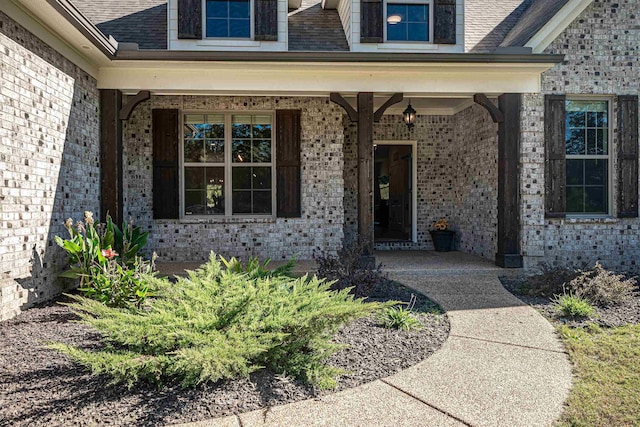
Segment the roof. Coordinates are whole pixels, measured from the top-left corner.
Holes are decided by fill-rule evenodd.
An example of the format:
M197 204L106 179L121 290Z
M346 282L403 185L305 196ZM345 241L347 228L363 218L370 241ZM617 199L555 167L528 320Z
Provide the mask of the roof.
M534 0L530 7L524 13L517 23L503 40L501 46L505 47L518 46L525 46L528 41L537 33L542 29L544 25L562 9L570 0Z
M127 43L138 43L140 49L167 49L167 0L72 0L73 4L94 24L107 36L112 35L118 42Z
M480 53L491 52L495 50L514 27L527 9L534 0L503 0L499 1L487 0L465 0L465 51L469 52Z
M288 20L289 25L288 29L289 37L288 39L290 51L349 51L349 46L337 10L322 9L321 0L303 0L300 8L290 13Z

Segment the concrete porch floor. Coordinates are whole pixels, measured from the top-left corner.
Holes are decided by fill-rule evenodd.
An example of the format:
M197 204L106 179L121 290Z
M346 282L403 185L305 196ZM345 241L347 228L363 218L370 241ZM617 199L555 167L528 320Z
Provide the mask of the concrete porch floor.
M376 263L381 263L385 272L428 272L435 275L448 274L489 274L508 275L520 272L520 270L510 270L497 267L492 261L469 254L457 251L451 252L421 251L375 251ZM170 276L184 274L184 270L196 270L201 263L197 262L158 262L156 266L159 274ZM298 260L293 271L298 274L311 273L316 272L317 266L313 260ZM269 263L269 267L274 268L284 264L284 261L273 261Z

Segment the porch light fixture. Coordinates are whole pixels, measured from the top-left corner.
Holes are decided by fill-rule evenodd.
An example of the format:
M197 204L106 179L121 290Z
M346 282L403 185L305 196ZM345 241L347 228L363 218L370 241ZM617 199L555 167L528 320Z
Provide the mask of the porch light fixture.
M390 15L392 16L388 16L387 21L388 24L393 25L400 23L402 21L402 17L399 15Z
M416 110L412 108L410 101L406 109L404 110L403 115L403 119L404 123L405 123L410 131L413 129L415 121L416 115Z

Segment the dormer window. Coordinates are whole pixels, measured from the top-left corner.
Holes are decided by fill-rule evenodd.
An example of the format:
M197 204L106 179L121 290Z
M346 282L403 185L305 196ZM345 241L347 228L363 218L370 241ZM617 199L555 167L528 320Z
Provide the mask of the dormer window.
M251 0L206 0L206 5L205 14L206 18L205 23L205 33L207 38L251 39Z
M386 40L392 42L427 42L431 41L431 6L430 2L396 2L387 0L386 5Z

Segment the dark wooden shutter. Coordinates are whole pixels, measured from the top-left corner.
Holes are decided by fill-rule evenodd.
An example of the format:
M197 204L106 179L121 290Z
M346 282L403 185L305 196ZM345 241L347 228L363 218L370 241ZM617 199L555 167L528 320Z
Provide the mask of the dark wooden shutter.
M179 116L179 110L173 109L153 109L152 114L153 152L153 219L175 219L179 218Z
M638 129L639 125L638 114L638 96L618 96L618 137L619 141L618 146L618 217L623 218L638 218L638 148L639 140Z
M178 39L202 39L202 0L178 0Z
M255 17L254 30L254 39L262 41L277 41L278 39L277 0L254 0L254 13Z
M361 0L361 28L360 43L383 43L383 5L382 0Z
M434 43L439 44L456 44L456 0L435 0L434 5Z
M277 212L277 217L301 217L301 163L300 159L301 141L301 110L277 110L276 114L277 138L276 142Z
M565 104L566 98L564 95L547 95L545 98L545 216L548 218L564 218L566 214L566 138L565 134L566 126L566 108Z

